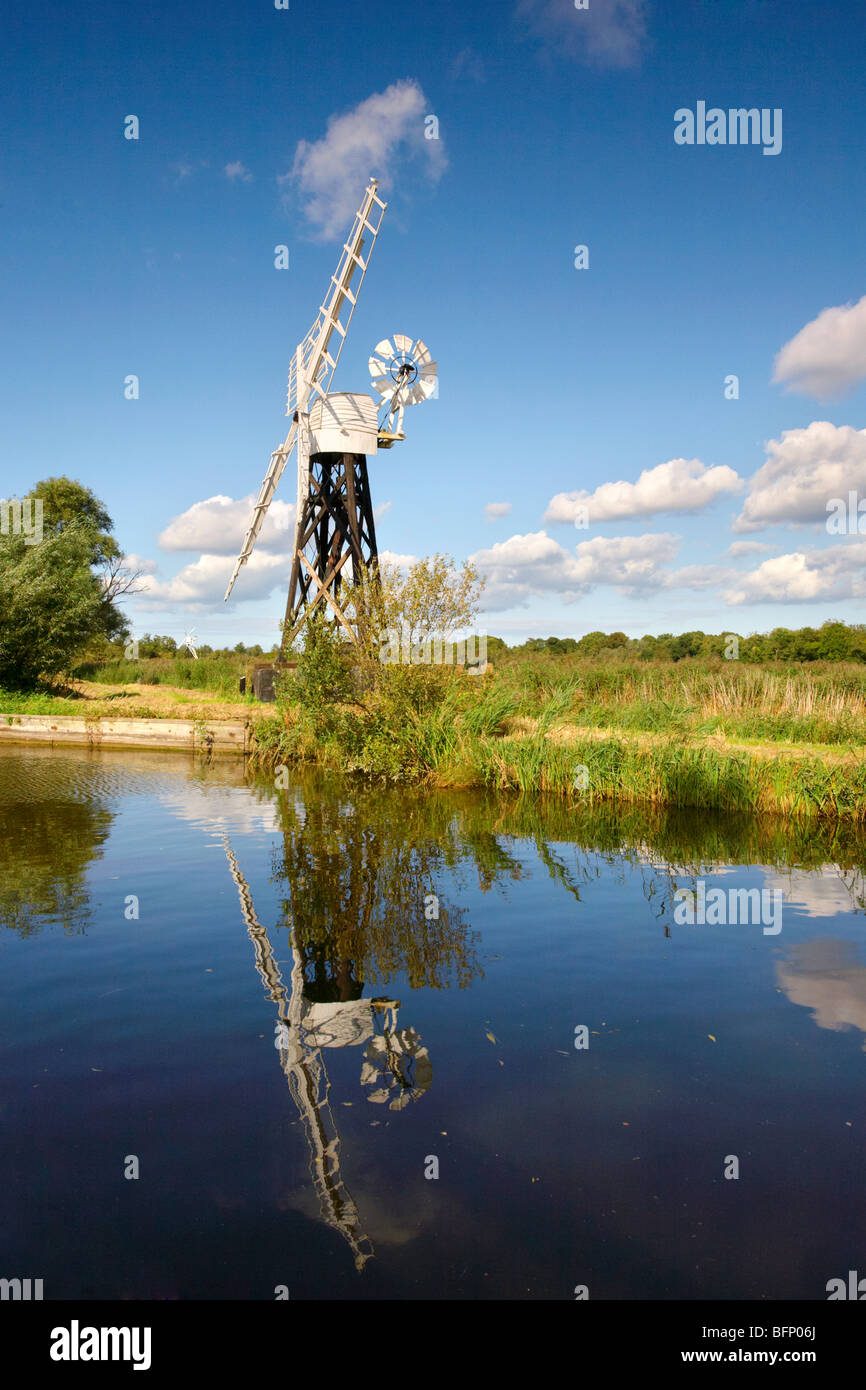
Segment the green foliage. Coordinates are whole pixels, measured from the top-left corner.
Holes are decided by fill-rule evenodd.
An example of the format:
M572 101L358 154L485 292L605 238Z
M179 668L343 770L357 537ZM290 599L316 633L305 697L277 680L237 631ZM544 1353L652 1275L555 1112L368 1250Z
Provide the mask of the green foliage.
M77 664L72 673L76 678L108 684L160 685L207 692L232 701L240 701L239 681L247 666L243 660L230 654L200 655L197 660L189 656L159 657L143 657L137 661L119 657L104 661L85 661Z
M90 567L95 543L92 528L75 519L57 530L46 534L40 544L28 546L23 536L0 536L0 683L15 688L33 688L41 677L52 677L68 670L79 653L93 638L118 638L127 629L124 620L107 597L100 582Z
M68 672L75 658L105 656L128 632L128 624L114 604L122 594L134 591L136 577L124 568L121 550L111 534L112 521L101 501L87 487L66 477L51 477L36 484L29 498L42 503L42 532L31 546L23 535L0 535L0 682L17 689L34 688L40 680Z
M31 497L42 499L44 511L43 522L45 534L58 535L69 526L79 522L89 531L92 539L89 563L96 567L121 558L121 550L111 533L113 522L104 505L91 490L75 480L62 476L43 479L32 490Z
M589 797L595 804L615 797L684 806L707 805L729 810L783 811L796 816L835 816L859 822L866 820L866 771L851 749L866 745L866 668L826 662L777 669L712 657L647 662L624 651L612 662L605 648L592 660L546 649L546 654L511 653L483 677L447 667L388 665L357 696L332 678L312 684L299 664L300 679L282 704L283 733L271 729L264 760L293 760L395 780L427 780L440 785L487 785L494 788L545 791L572 798L575 765L590 768ZM796 752L727 745L727 739L800 745ZM837 745L841 752L832 759L818 751L821 744ZM351 654L332 636L333 648L344 662ZM684 649L695 647L695 634L685 634ZM317 669L327 673L329 664L316 654Z
M354 700L355 691L352 675L351 655L339 628L327 621L319 608L306 623L304 649L299 658L297 671L291 686L291 699L317 715L327 707Z
M737 636L739 647L738 660L750 663L782 662L847 661L866 662L866 624L851 625L836 621L827 621L819 628L792 630L778 628L767 634L707 634L699 630L680 634L664 633L629 640L622 631L609 634L599 631L589 632L579 639L554 637L530 639L521 645L498 653L505 659L521 659L528 656L565 655L609 661L625 658L664 662L725 657L730 636Z

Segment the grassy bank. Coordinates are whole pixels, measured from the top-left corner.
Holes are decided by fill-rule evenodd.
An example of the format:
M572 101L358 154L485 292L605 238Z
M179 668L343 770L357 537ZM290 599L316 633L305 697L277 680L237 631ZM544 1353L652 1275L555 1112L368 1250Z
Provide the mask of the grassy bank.
M121 658L110 661L85 663L76 668L74 676L81 680L117 685L137 684L151 686L164 685L214 694L235 701L239 699L239 680L251 662L249 658L227 655L204 656L197 659L176 656L172 657L142 658L134 661Z
M604 665L563 659L507 663L481 679L438 668L385 667L361 696L351 696L336 670L313 672L285 684L279 707L280 719L260 730L257 759L269 769L283 763L305 763L397 781L420 781L439 786L483 786L498 790L541 791L587 806L613 800L866 822L866 674L861 668L799 669L740 668L722 662L678 663L651 669L626 662Z
M823 818L866 823L866 670L861 664L749 665L710 659L647 663L623 658L602 660L570 656L498 656L496 668L481 678L437 667L377 667L359 683L343 652L332 648L302 660L297 675L285 681L278 706L263 706L237 692L245 657L161 658L111 662L80 669L76 685L24 694L0 691L0 714L72 714L190 718L250 715L257 724L257 762L267 770L289 763L322 767L397 782L551 793L573 809L615 801Z
M252 695L241 696L238 682L250 663L249 658L231 655L217 655L196 660L190 657L143 658L135 661L120 659L80 664L67 678L44 683L34 690L0 689L0 714L67 715L151 717L186 717L184 706L223 703L261 707Z
M570 716L580 727L703 736L718 734L733 739L866 746L866 668L861 664L827 663L765 666L746 665L722 660L648 664L622 660L603 663L565 658L524 661L506 660L496 665L497 682L513 696L515 715L532 717L538 705L556 697L566 702Z

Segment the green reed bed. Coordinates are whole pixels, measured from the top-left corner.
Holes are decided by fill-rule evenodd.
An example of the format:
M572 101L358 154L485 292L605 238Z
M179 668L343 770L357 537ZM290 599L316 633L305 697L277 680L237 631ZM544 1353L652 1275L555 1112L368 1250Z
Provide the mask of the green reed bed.
M716 661L666 663L657 665L623 661L601 665L585 659L541 658L501 664L496 670L496 680L514 695L516 716L532 720L540 704L559 694L567 703L569 720L578 727L703 736L714 733L741 740L866 746L866 672L862 666L824 663L801 667L756 667Z
M637 663L602 666L554 658L501 665L482 679L442 668L383 668L361 682L344 679L332 653L284 684L277 719L261 732L256 757L265 768L289 761L390 780L456 787L486 787L496 792L549 793L573 808L615 802L710 808L730 813L774 812L801 819L825 818L861 824L866 820L866 679L860 670L725 669L726 663L673 663L651 670ZM763 748L724 747L705 740L718 734L765 744ZM834 757L822 756L818 743L836 745ZM797 747L773 752L772 743L784 741Z
M608 799L711 808L731 812L779 812L793 816L822 816L866 822L866 762L826 763L817 757L763 757L708 748L686 748L674 740L645 745L613 737L557 744L536 738L475 743L473 762L483 783L503 789L548 791L593 805Z
M248 663L243 657L205 656L196 659L189 657L142 658L134 661L122 659L81 664L73 673L77 678L105 684L125 684L162 685L207 692L228 699L240 701L239 681Z
M415 717L401 731L376 721L320 729L318 736L293 739L275 725L268 731L269 746L261 749L260 759L272 767L279 761L313 762L339 771L359 772L392 780L422 781L441 786L486 786L497 791L546 792L576 804L596 805L609 800L743 812L781 813L793 817L825 817L866 823L866 761L852 760L829 764L816 756L761 756L740 751L685 746L676 738L648 744L615 737L557 742L542 734L520 737L473 732L453 707L428 717Z

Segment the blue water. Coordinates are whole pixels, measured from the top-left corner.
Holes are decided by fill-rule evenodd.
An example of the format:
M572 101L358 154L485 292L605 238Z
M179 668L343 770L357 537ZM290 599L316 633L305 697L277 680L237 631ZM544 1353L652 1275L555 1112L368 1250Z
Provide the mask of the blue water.
M595 813L574 806L376 787L311 775L278 792L268 780L248 783L235 760L204 767L175 755L6 749L0 754L0 1276L43 1278L45 1298L273 1299L280 1286L293 1298L573 1298L579 1284L595 1299L826 1299L826 1281L862 1266L866 996L863 907L866 843L853 832L612 807ZM699 879L710 889L766 888L782 894L781 932L766 935L761 924L678 925L672 892Z

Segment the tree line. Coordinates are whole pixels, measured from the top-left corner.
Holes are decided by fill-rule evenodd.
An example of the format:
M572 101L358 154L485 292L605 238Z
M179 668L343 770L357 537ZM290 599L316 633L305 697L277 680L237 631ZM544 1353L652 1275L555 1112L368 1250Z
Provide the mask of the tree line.
M820 627L776 628L768 633L739 634L732 632L714 634L696 630L679 634L665 633L629 639L624 633L593 631L580 638L564 637L532 638L518 646L510 647L501 639L488 637L488 655L495 660L496 651L522 655L547 654L614 658L625 656L647 661L675 662L688 658L721 658L758 662L780 661L793 662L829 661L834 662L866 662L866 625L827 620Z

